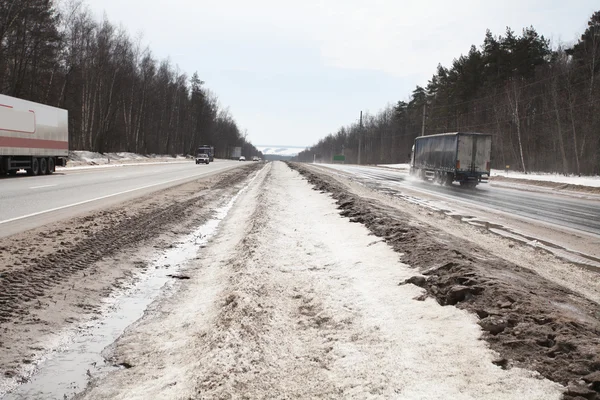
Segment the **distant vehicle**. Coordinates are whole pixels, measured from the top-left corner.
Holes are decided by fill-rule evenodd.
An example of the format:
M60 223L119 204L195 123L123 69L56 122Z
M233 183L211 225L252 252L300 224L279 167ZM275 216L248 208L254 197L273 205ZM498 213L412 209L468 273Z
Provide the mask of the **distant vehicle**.
M239 159L239 161L245 161L246 160L244 156L240 156Z
M209 157L210 162L213 162L214 160L214 147L212 146L207 145L203 145L197 148L196 154L201 154L203 153L208 155Z
M232 147L231 150L230 159L235 160L235 159L239 159L240 156L241 158L242 152L242 147Z
M207 154L203 153L199 154L195 157L196 164L202 164L200 163L209 164L210 160L209 156Z
M252 159L252 161L260 161L260 158L256 156L255 155Z
M57 166L65 166L68 156L68 112L65 110L0 94L0 175L15 175L20 169L24 169L28 175L37 175L52 174Z
M478 183L488 181L490 170L492 136L488 134L458 132L416 137L411 155L410 170L411 175L417 176L425 180L431 180L440 184L451 185L455 180L465 187L475 187Z

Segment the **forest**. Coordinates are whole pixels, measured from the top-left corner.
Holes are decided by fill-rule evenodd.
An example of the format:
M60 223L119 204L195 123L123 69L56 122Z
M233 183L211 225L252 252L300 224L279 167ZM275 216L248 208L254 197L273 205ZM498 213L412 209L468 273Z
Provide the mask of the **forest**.
M190 77L167 59L158 60L148 47L142 47L140 38L132 39L127 31L116 26L107 19L97 20L83 1L75 0L60 3L50 0L0 0L0 93L65 109L69 111L69 145L71 150L86 150L100 152L126 151L147 154L192 154L199 145L208 144L215 146L215 156L226 158L231 147L241 146L246 156L260 155L227 110L221 107L215 94L208 90L196 72Z
M407 101L399 101L374 114L365 113L363 117L327 136L298 155L298 160L331 162L333 155L345 154L346 162L358 163L360 145L361 164L408 163L413 142L416 136L449 132L477 132L493 134L492 168L526 171L533 171L583 175L600 174L600 21L600 10L590 17L585 31L576 42L568 46L561 44L554 46L532 27L525 28L519 35L509 28L501 35L495 35L488 30L480 46L472 45L469 51L454 60L451 66L440 65L425 86L417 86Z

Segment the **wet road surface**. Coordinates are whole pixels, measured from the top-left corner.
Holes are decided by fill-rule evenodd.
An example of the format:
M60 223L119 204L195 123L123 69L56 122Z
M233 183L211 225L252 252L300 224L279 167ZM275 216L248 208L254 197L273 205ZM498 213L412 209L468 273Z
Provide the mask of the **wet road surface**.
M402 188L408 188L432 195L449 202L455 201L477 205L552 224L593 234L600 235L600 201L506 188L491 186L487 184L481 184L474 189L466 189L457 185L445 186L416 180L409 176L406 171L397 171L371 167L339 165L327 165L326 167L335 169L352 175L367 185L385 185L387 189L392 189L402 193Z

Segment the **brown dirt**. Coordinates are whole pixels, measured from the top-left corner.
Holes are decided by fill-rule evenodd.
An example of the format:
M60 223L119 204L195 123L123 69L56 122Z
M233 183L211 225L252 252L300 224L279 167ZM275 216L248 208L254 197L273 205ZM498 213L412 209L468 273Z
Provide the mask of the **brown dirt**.
M19 365L31 363L42 347L43 337L57 332L64 327L97 314L102 299L118 288L131 282L136 271L146 268L150 256L158 249L170 247L177 238L190 232L210 216L213 210L234 193L238 184L259 167L256 163L156 192L116 206L56 224L0 239L0 338L0 380L18 375Z
M442 305L452 305L476 314L483 332L483 337L500 355L496 363L503 368L517 366L537 371L545 377L569 387L564 398L600 399L600 385L597 378L600 370L600 308L598 304L543 278L536 273L488 253L476 245L453 237L421 222L417 222L405 211L385 205L374 199L362 198L352 193L340 181L299 164L291 163L291 167L303 174L318 190L331 193L339 205L342 215L366 226L377 236L381 237L398 252L402 254L402 260L420 271L424 276L417 276L399 284L412 283L422 287Z
M585 193L600 194L600 187L595 187L573 184L569 184L557 182L542 181L536 180L529 180L499 176L490 177L490 181L494 183L501 182L507 182L520 184L525 185L531 185L550 188L557 190L566 191L572 191Z

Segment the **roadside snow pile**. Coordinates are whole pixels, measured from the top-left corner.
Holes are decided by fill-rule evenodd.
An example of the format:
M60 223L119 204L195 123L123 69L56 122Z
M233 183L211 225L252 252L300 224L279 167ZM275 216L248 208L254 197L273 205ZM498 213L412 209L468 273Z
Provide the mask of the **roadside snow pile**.
M86 151L69 151L69 164L72 165L75 163L84 163L93 165L98 164L107 163L107 158L104 154L94 152Z
M492 362L503 369L512 370L516 367L530 369L553 381L568 387L563 399L589 398L596 399L600 389L594 382L600 363L600 345L597 340L600 323L597 301L577 293L554 281L543 277L530 268L491 254L478 244L455 235L454 231L437 231L438 218L432 224L424 223L410 210L403 211L403 204L381 202L374 197L355 194L341 179L295 162L292 167L297 169L314 185L316 190L331 193L341 210L340 214L349 218L351 222L362 223L376 236L382 239L397 252L402 254L402 261L415 268L414 276L403 281L402 286L419 286L427 290L427 295L416 299L421 300L432 297L442 306L453 306L472 313L491 349L500 354ZM453 326L446 334L461 336ZM383 285L372 292L377 294L384 289ZM377 270L382 270L387 264L380 264ZM571 274L581 273L572 269ZM496 398L507 398L498 394ZM456 398L450 395L445 398Z
M134 163L157 162L182 161L186 159L184 156L178 155L174 157L169 155L158 155L154 154L148 155L143 155L129 152L101 153L86 151L69 151L69 161L67 167L73 167L93 165L102 165L115 164Z
M568 176L548 173L530 173L526 174L519 172L508 172L501 170L491 170L491 174L492 178L498 177L505 178L526 180L533 181L548 182L595 187L600 187L600 176L590 176L580 177L572 175Z

